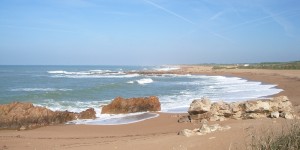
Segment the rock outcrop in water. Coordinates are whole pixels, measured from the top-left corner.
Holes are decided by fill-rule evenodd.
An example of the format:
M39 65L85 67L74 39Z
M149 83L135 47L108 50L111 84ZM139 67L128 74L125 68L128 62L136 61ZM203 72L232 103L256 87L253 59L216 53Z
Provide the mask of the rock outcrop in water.
M132 113L136 112L155 111L160 111L161 109L161 105L157 96L151 96L149 97L132 98L126 99L119 97L115 98L111 103L105 106L103 106L101 114L113 114Z
M219 102L211 103L210 99L204 98L199 100L195 100L192 102L188 111L189 115L188 116L184 116L177 121L180 122L199 122L203 119L206 119L210 121L223 121L227 119L253 119L270 117L271 118L276 118L280 117L288 119L292 119L296 117L293 114L291 101L290 103L289 99L285 96L280 96L267 100L258 100L242 102L235 102L231 103Z
M76 113L65 111L53 111L43 107L35 106L31 103L14 102L9 104L0 105L0 129L19 129L23 130L27 129L31 129L35 128L49 125L65 123L66 122L77 119L92 119L96 118L94 109L92 108L89 109L80 113Z
M79 119L95 119L96 117L96 113L94 109L92 108L90 108L86 110L79 113L78 118Z

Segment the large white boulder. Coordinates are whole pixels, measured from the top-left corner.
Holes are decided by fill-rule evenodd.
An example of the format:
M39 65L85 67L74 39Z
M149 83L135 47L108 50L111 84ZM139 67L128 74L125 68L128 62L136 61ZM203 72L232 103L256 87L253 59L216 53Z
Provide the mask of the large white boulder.
M190 105L188 112L191 115L200 114L205 113L210 111L211 107L211 101L209 99L205 98L201 98L200 100L194 100Z

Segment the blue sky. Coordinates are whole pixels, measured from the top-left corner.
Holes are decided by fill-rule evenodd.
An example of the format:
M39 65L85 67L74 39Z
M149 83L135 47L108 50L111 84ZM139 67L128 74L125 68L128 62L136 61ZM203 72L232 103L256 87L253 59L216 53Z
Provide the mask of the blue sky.
M65 65L143 65L176 64L221 63L232 63L300 60L300 0L184 0L0 0L0 64Z

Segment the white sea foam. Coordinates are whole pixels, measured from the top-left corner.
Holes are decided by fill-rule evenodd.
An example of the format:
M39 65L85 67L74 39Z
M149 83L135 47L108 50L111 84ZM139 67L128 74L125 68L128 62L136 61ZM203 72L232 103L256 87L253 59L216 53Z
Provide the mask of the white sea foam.
M143 112L139 113L121 114L116 115L106 114L101 114L101 106L110 102L112 100L92 101L57 101L50 99L48 100L44 100L38 104L35 104L35 106L41 106L46 107L54 111L63 111L67 110L72 112L76 112L78 113L85 110L89 108L94 108L96 112L96 117L98 118L91 120L92 119L78 120L74 120L67 123L68 124L76 124L97 125L111 125L128 124L138 122L149 119L159 116L158 114L152 113Z
M150 78L142 78L144 79L137 80L135 81L139 84L143 84L141 85L145 84L148 84L153 82L154 81Z
M78 78L131 78L141 76L138 74L132 74L116 73L109 73L104 74L80 74L82 75L78 74L69 75L63 74L59 74L51 76L51 77L56 78L75 78L73 79Z
M51 99L47 99L45 100L39 101L39 102L34 104L37 106L41 106L46 107L51 110L56 111L63 111L67 110L73 112L78 112L78 113L85 110L89 108L94 108L96 112L96 116L98 117L102 114L100 114L101 110L100 106L104 105L110 102L111 100L92 101L58 101Z
M47 92L62 91L72 91L72 89L68 89L62 88L63 89L51 88L18 88L14 89L9 90L15 92L21 91L28 92L33 92L38 91Z
M137 80L132 80L125 83L134 84L134 83L141 84L141 85L148 84L154 82L151 78L145 78Z
M120 70L121 71L102 70L94 70L84 71L72 72L60 70L56 70L58 71L46 71L50 74L66 75L122 75L126 74L124 72Z
M133 81L129 81L126 83L132 84L135 82Z
M140 113L122 114L113 115L107 114L101 114L101 116L93 120L92 119L82 120L76 120L68 122L67 124L76 124L95 125L117 125L134 123L139 122L157 117L159 116L159 114L153 113L149 113L145 112L147 113Z
M207 97L214 101L221 100L227 102L240 101L259 98L278 93L283 90L277 89L275 85L262 84L261 82L248 81L244 79L235 77L209 76L187 75L183 76L177 75L179 76L165 76L161 78L180 78L184 77L192 79L184 82L168 82L170 86L178 84L190 87L177 93L171 93L167 95L163 95L159 96L160 101L162 105L162 112L186 112L188 108L190 103L195 99L199 99L202 97ZM107 104L110 100L106 101L97 101L79 102L81 101L71 102L67 101L59 102L53 101L43 104L55 110L66 110L78 112L82 111L90 107L100 110L99 106L102 104ZM132 84L134 83L141 84L148 84L154 82L151 78L144 78L137 80L131 80L126 82ZM101 115L97 113L98 117Z
M184 77L188 78L192 78L196 76L189 74L181 74L183 75L179 74L164 74L154 75L150 74L152 75L143 75L147 77L160 78L186 78Z
M247 81L247 80L235 77L210 76L199 76L194 75L187 77L193 79L193 81L180 82L170 83L171 84L178 84L184 86L193 86L192 90L187 89L179 92L179 93L172 95L167 95L159 96L162 106L162 112L186 112L191 102L196 99L200 99L202 97L207 97L214 101L222 100L226 102L241 101L260 98L275 94L280 92L283 90L275 88L277 85L272 85L262 84L261 82Z
M102 73L113 72L110 70L90 70L87 72L94 73Z
M154 70L161 71L169 71L181 69L180 68L179 66L160 66L155 68L154 69Z
M269 85L263 84L259 82L248 81L240 78L232 77L208 76L199 76L189 75L185 77L196 79L197 80L192 81L173 83L169 84L181 84L184 86L188 85L192 85L197 86L196 89L191 90L187 89L180 92L174 95L168 95L158 96L162 104L162 112L186 112L189 105L194 99L199 99L204 96L208 97L214 101L221 100L221 99L227 102L248 100L249 99L253 99L275 94L283 90L279 89L275 89L276 85ZM151 83L154 81L150 78L144 78L139 80L129 81L127 83L135 83L144 84ZM185 76L172 76L175 77L183 77Z
M60 70L58 71L48 71L48 73L53 74L65 74L67 72L65 71Z
M158 84L165 79L172 79L171 82L166 82L171 88L173 85L187 87L183 90L178 91L162 95L158 95L161 103L162 112L166 112L170 113L174 112L179 113L186 112L191 102L196 99L200 99L202 97L207 97L214 101L222 100L226 102L241 101L252 99L260 98L264 97L278 93L283 90L275 88L277 85L262 84L261 82L249 81L241 78L233 77L214 76L192 75L165 75L161 76L153 77ZM97 117L101 117L94 120L82 120L72 123L79 124L113 124L132 123L143 119L131 119L137 117L125 118L129 115L111 116L107 116L100 114L101 110L100 105L106 104L110 102L110 100L106 101L89 101L85 102L81 101L62 101L50 101L46 103L41 103L42 106L47 106L54 110L66 110L78 112L82 111L90 107L95 108L97 113ZM130 80L126 82L132 84L134 83L139 84L148 84L154 82L150 77L151 76L146 76L146 78L135 80ZM146 116L140 118L151 118L151 116ZM183 80L180 78L186 78L189 80ZM83 77L83 75L75 75L78 76ZM63 76L69 76L68 74ZM93 75L87 75L90 77ZM178 79L181 82L177 82ZM99 75L102 77L104 75Z

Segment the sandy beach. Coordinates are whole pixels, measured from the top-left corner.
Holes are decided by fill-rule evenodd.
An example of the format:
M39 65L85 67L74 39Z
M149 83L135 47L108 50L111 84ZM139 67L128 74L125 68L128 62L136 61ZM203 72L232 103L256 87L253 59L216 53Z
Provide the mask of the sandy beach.
M33 130L20 131L10 130L0 130L0 150L10 150L25 149L23 150L42 149L44 150L49 149L53 150L66 149L70 149L74 150L81 149L138 149L165 149L179 150L194 149L246 149L247 137L252 130L259 130L272 127L280 127L286 124L289 120L281 119L274 119L240 120L229 120L221 122L216 122L222 125L229 125L232 129L224 131L220 131L205 135L199 136L187 137L176 135L181 129L191 129L198 128L198 124L188 123L178 123L177 120L181 114L173 114L159 113L160 117L132 124L122 125L103 126L99 125L69 125L49 126L40 128ZM294 106L295 113L299 115L300 95L300 70L258 70L238 69L214 70L210 67L204 66L181 66L181 69L163 73L197 74L231 76L244 78L250 80L266 83L276 84L279 88L285 90L276 95L284 95L288 96Z

